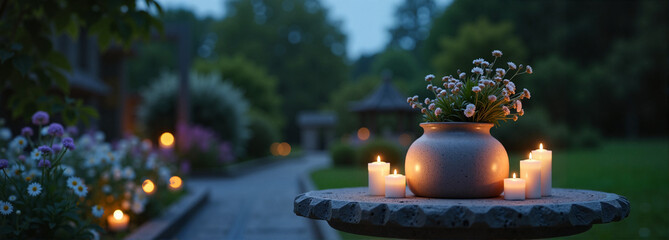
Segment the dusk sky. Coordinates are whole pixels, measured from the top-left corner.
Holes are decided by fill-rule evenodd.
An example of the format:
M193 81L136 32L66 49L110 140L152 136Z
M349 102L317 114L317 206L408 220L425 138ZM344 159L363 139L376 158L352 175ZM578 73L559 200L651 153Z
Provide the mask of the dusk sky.
M363 54L375 53L383 48L389 39L388 29L393 25L395 8L405 0L320 0L329 10L330 18L342 22L342 28L348 37L347 49L349 58L354 59ZM191 9L199 16L211 16L215 18L221 18L224 13L224 0L157 0L166 9L179 7ZM434 0L441 9L453 0Z

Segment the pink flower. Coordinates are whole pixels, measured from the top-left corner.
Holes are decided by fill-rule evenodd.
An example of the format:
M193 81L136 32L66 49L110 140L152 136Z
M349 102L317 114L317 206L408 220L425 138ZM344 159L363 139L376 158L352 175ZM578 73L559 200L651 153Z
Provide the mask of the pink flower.
M447 88L449 88L450 89L455 87L455 84L453 83L448 83Z
M531 66L529 65L527 65L526 68L526 73L531 74L533 73L533 70Z
M436 108L435 112L435 116L436 115L438 116L442 114L442 109L440 108Z
M530 91L528 89L524 88L523 91L524 94L526 98L530 99L531 97Z
M476 86L472 88L472 91L476 93L480 92L481 90L482 89L478 86Z
M434 111L436 107L437 106L433 103L428 106L429 110L430 110Z
M489 94L488 99L490 102L495 102L497 99L498 98L494 95L490 95Z
M506 74L506 70L505 70L502 68L498 68L497 67L496 72L499 76L504 76Z
M468 117L472 117L475 113L475 109L476 109L474 104L468 104L465 110L464 111L465 116Z
M473 61L472 63L477 66L481 64L484 60L485 59L479 58L474 60Z
M470 71L473 73L481 75L483 74L483 69L479 67L475 67Z
M430 99L429 98L425 98L424 103L426 104L430 104Z
M522 109L522 104L520 100L516 100L515 103L515 107L517 112L521 111Z
M504 116L506 116L510 114L510 111L508 107L506 106L502 106L502 109L504 113Z
M515 70L517 67L515 63L511 62L507 62L508 66L510 70Z

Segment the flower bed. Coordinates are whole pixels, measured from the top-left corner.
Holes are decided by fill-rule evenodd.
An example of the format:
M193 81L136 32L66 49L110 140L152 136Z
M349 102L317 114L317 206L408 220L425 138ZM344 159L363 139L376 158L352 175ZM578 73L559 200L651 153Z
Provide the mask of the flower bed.
M57 123L49 123L49 115L44 112L38 112L33 115L32 122L37 127L24 127L19 136L0 138L0 168L2 172L0 183L0 238L5 239L59 238L86 239L94 238L99 234L109 232L108 221L113 221L112 213L119 210L129 217L129 224L116 230L118 236L156 215L171 202L181 195L181 178L172 175L173 170L167 157L152 148L149 142L140 141L137 137L131 137L121 140L114 144L104 142L104 135L98 132L79 135L77 129L72 127L65 128Z

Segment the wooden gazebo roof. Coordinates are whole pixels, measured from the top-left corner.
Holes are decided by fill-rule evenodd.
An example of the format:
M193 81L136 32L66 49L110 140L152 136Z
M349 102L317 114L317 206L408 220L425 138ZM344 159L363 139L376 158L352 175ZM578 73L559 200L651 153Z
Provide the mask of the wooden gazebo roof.
M373 93L362 100L351 103L349 108L351 111L360 113L365 112L408 112L412 111L411 107L407 104L406 99L392 84L389 78L385 78L383 82Z

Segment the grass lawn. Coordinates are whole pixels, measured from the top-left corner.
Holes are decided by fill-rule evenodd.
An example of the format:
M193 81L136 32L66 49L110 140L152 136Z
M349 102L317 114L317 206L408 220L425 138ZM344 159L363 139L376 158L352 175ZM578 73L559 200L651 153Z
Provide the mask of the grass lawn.
M629 217L620 222L604 224L595 224L592 229L585 233L565 238L569 239L641 239L645 238L654 239L669 239L669 139L660 140L610 141L595 149L553 150L553 187L586 189L616 193L627 197L631 203L631 212ZM331 168L314 171L311 176L317 188L321 189L350 187L367 185L367 170L360 168ZM510 154L510 171L518 172L520 160L528 157L524 154ZM369 239L369 237L342 233L343 239Z

